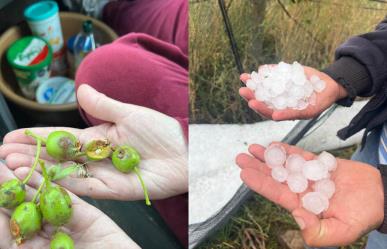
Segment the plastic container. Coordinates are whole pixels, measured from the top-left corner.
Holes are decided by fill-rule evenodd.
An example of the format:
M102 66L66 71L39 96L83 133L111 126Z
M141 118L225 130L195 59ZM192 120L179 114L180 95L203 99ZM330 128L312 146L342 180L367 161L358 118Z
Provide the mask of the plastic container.
M21 91L28 99L35 99L35 92L40 82L50 77L50 66L52 59L52 52L50 46L41 38L32 36L28 36L14 42L7 51L7 60L13 69Z
M22 126L29 126L34 125L38 122L45 125L62 126L70 126L74 127L83 124L76 103L51 105L49 104L41 104L25 97L21 92L12 69L6 59L6 50L17 40L25 36L32 35L26 21L17 26L12 27L5 31L0 37L0 91L9 102L10 107L15 116L18 115L18 120L22 119L25 120ZM60 14L63 34L66 41L71 36L79 32L82 27L82 23L86 20L92 19L95 30L100 36L99 40L103 45L111 42L119 36L109 27L100 21L77 13L64 12Z
M53 54L59 52L63 47L63 38L60 20L59 15L59 9L58 4L54 1L41 1L27 7L24 12L24 16L33 34L42 38L48 42L51 46L53 50Z
M48 79L41 83L36 92L36 99L38 103L45 104L61 104L74 103L76 102L75 87L74 81L68 78L59 76L57 77L52 77Z

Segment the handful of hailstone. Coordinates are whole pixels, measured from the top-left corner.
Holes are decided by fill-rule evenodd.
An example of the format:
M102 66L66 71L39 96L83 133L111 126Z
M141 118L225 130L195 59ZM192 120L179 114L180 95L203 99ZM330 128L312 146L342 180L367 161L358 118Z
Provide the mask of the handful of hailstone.
M246 86L253 91L256 99L265 103L270 108L277 110L283 110L287 108L298 110L304 110L310 105L316 105L316 93L320 93L326 88L326 84L324 80L320 79L317 75L312 75L309 79L305 73L303 66L297 62L290 64L281 61L278 65L267 65L261 66L257 72L253 71L246 83Z
M294 193L304 193L310 185L313 190L306 193L301 199L302 205L305 209L317 215L329 208L329 199L335 194L335 183L330 178L330 173L337 168L337 162L335 157L331 154L324 151L316 159L307 161L300 154L293 154L287 155L285 148L279 144L272 144L264 151L264 158L267 166L271 168L271 175L273 179L281 183L286 183L291 191Z

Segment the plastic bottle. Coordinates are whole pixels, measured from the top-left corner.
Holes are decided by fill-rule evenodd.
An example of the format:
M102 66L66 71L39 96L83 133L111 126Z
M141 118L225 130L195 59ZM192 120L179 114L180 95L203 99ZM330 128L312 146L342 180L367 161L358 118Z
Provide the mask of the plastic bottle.
M88 20L83 23L82 31L75 37L73 50L74 54L75 66L77 69L83 59L91 52L96 49L96 43L94 38L93 29L93 25L91 20Z

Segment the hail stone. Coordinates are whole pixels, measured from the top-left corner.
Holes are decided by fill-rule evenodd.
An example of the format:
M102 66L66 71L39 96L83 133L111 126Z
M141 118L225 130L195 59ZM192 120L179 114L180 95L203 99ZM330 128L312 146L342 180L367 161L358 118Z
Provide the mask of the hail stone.
M332 171L336 170L337 166L337 161L335 157L331 154L325 151L318 156L317 160L326 166L328 171Z
M304 192L307 188L308 186L308 182L306 178L300 173L291 173L288 175L287 182L288 186L290 190L294 193L300 193Z
M319 192L323 194L329 199L332 197L335 192L335 185L333 181L329 179L324 179L316 182L315 183L313 186L313 188L315 192Z
M246 87L247 87L253 91L255 91L257 87L257 82L252 79L248 79L246 82Z
M315 160L310 160L305 163L303 168L303 172L302 172L305 178L307 178L308 180L317 181L326 178L328 171L325 165L320 162L321 161Z
M282 166L276 166L272 168L271 174L273 179L279 182L285 182L287 180L288 174L288 170Z
M297 154L293 154L289 155L286 161L286 163L285 167L292 173L297 173L297 172L301 173L302 171L303 166L305 163L306 162L304 158L301 156Z
M324 211L328 209L329 205L329 201L327 197L323 194L319 192L309 192L302 197L302 206L307 210L317 215Z
M273 144L266 148L266 149L264 153L264 158L267 165L271 168L272 168L276 166L281 166L285 163L286 159L286 151L282 145L278 144Z

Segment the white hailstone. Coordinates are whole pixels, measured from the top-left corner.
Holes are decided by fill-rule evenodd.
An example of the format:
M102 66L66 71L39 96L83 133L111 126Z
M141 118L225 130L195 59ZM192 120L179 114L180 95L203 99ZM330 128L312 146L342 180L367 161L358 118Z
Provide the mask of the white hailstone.
M305 97L309 97L313 92L314 91L313 86L310 82L308 82L304 85L304 89Z
M297 101L297 107L296 105L295 109L300 110L305 110L308 106L308 102L302 99Z
M293 109L297 107L298 101L297 99L291 97L287 97L287 102L286 102L288 107L290 108L294 108Z
M266 65L259 67L258 72L252 72L250 77L252 78L246 82L246 86L255 92L255 98L266 103L268 107L277 110L283 110L287 108L290 108L298 110L304 110L310 105L314 105L316 102L316 92L321 92L325 87L325 82L320 79L317 75L313 75L308 79L305 74L303 66L297 62L293 62L291 65L284 62L279 62L276 66Z
M313 188L315 192L319 192L323 194L329 199L332 197L335 192L335 184L332 180L328 179L324 179L317 181L313 186Z
M258 83L260 80L259 74L257 72L253 71L250 76L252 80Z
M291 87L288 91L290 92L288 92L289 96L290 96L294 99L298 100L304 97L305 93L305 92L302 86L295 86Z
M272 168L271 174L273 179L279 182L285 182L287 180L288 174L288 170L282 166L276 166Z
M252 79L248 79L246 82L246 87L253 91L255 91L256 88L257 90L258 83Z
M301 173L304 165L306 161L305 160L301 155L296 154L292 154L290 155L289 155L286 161L285 167L292 173L297 173L297 172Z
M337 166L337 161L335 157L331 154L325 151L323 151L317 158L318 161L324 165L325 165L328 171L332 171L336 170Z
M326 178L328 171L325 165L320 162L321 161L315 160L312 160L305 162L302 173L303 173L304 177L308 179L308 180L317 181Z
M246 87L253 91L255 91L257 87L258 83L257 85L257 82L252 79L248 79L246 82Z
M326 85L325 81L321 80L318 81L311 84L313 84L314 91L318 92L319 93L323 91L325 89Z
M278 144L273 144L266 148L266 149L264 153L264 159L267 165L271 168L284 165L284 164L286 160L286 151L282 145Z
M273 105L275 109L279 110L283 110L287 108L287 101L286 97L282 96L277 96L279 97L274 98L272 102Z
M329 205L329 201L327 197L323 194L319 192L309 192L302 197L302 206L307 210L317 215L324 211L328 209Z
M311 93L313 94L309 97L308 101L310 105L316 105L317 101L317 95L315 93Z
M305 191L307 189L308 185L308 180L300 173L290 173L287 178L287 183L289 188L291 192L296 193L301 193Z
M266 101L270 99L265 95L264 91L260 90L257 89L254 93L256 99L260 101Z
M310 79L310 82L313 83L314 83L320 80L320 78L316 75L312 75Z

